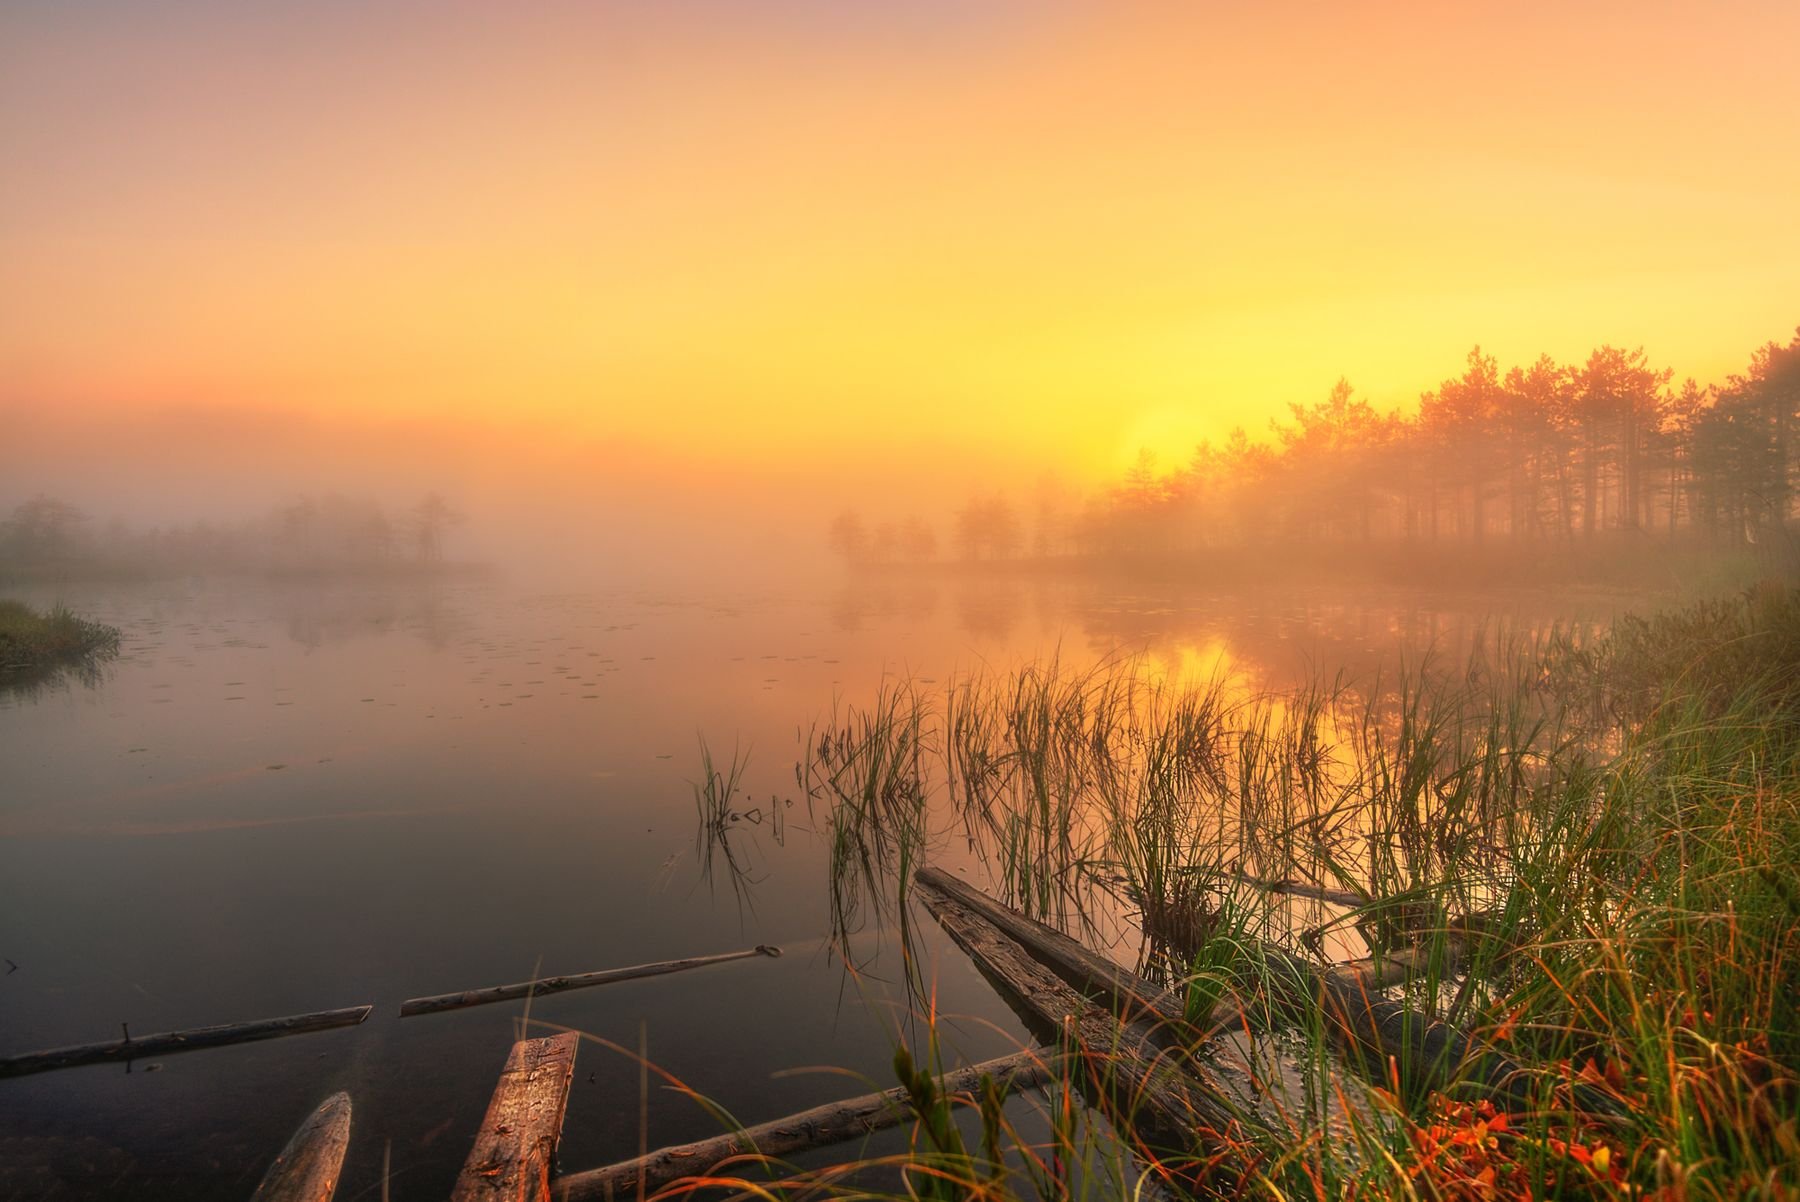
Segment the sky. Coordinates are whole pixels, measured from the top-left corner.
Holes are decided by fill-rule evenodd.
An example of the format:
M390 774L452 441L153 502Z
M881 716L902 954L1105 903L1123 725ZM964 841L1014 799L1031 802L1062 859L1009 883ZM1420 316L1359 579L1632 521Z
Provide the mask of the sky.
M947 497L1054 473L1083 484L1118 473L1143 447L1174 463L1195 443L1323 397L1341 375L1381 407L1413 405L1478 343L1504 363L1638 344L1680 376L1718 381L1800 323L1800 6L1784 0L1695 3L1090 3L687 0L630 4L8 2L0 20L0 410L16 433L0 467L20 480L113 457L144 492L266 487L380 471L472 489L604 475L687 488L893 489Z

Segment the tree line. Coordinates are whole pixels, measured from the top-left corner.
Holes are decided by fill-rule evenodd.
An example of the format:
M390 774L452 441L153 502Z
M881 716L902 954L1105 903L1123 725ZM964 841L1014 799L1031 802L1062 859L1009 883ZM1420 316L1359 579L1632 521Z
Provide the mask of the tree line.
M1601 346L1579 363L1559 364L1548 356L1503 370L1495 358L1474 347L1460 374L1421 395L1416 413L1380 412L1341 379L1322 402L1290 405L1289 419L1272 421L1270 441L1254 442L1240 427L1221 446L1202 441L1186 464L1161 474L1146 456L1089 511L1091 550L1153 551L1267 542L1445 544L1479 548L1494 541L1575 549L1609 533L1673 543L1684 537L1733 547L1758 543L1792 519L1800 464L1800 337L1784 346L1772 342L1753 353L1747 370L1719 386L1672 385L1672 371L1651 365L1644 351Z
M973 497L953 516L954 554L966 560L1036 557L1180 556L1204 550L1279 545L1488 549L1496 546L1577 553L1602 539L1738 547L1761 545L1794 519L1800 472L1800 336L1759 347L1743 372L1718 385L1674 384L1672 371L1652 364L1643 350L1601 346L1580 362L1559 363L1547 356L1505 369L1477 345L1458 374L1421 395L1416 411L1379 410L1343 380L1312 405L1293 404L1260 440L1240 426L1221 442L1202 441L1185 461L1164 470L1148 451L1119 479L1077 503L1044 491L1024 513L999 493ZM868 535L854 513L845 513L832 528L832 546L853 563L878 563L936 557L936 538L915 518L889 538Z
M435 492L412 505L394 511L371 499L330 494L301 496L277 505L255 518L235 524L208 521L133 528L117 517L100 524L81 506L42 493L16 505L0 523L0 566L18 570L57 570L75 567L140 571L267 570L337 570L441 563L448 534L464 523L464 516Z

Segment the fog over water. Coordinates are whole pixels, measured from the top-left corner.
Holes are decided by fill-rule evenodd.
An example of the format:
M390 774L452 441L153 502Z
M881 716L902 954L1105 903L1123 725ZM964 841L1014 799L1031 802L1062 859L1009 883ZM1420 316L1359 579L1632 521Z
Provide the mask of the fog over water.
M1716 639L1724 693L1744 685L1733 622L1800 628L1800 244L1792 234L1800 184L1799 5L1783 0L1662 5L1172 4L1157 0L468 4L21 2L0 5L0 1198L241 1200L320 1099L348 1090L356 1115L339 1201L447 1197L514 1041L566 1028L584 1032L559 1162L585 1170L720 1130L691 1090L748 1124L895 1082L895 1047L942 1038L945 1063L1015 1051L1025 1022L905 895L908 868L939 865L1009 901L1086 891L1077 934L1127 965L1169 968L1168 918L1209 939L1228 910L1207 872L1329 876L1397 902L1392 931L1338 922L1306 954L1349 961L1437 916L1469 945L1510 866L1491 827L1585 803L1667 834L1582 758L1622 727L1563 738L1567 713L1709 678L1669 664ZM7 1077L16 1056L48 1048L368 1004L362 1026L117 1064ZM768 945L784 952L535 999L399 1019L406 998ZM1598 668L1581 640L1613 616L1703 603L1687 617ZM1498 654L1556 630L1580 632L1487 711ZM1250 879L1276 939L1322 925L1318 897ZM1302 1124L1280 1189L1340 1160L1331 1130ZM1644 1183L1691 1134L1672 1103L1673 1140L1606 1152ZM855 755L894 772L856 799L820 781ZM1479 1013L1491 1001L1473 970L1445 1014ZM1322 1050L1300 1114L1342 1080ZM1427 1144L1386 1120L1368 1129L1412 1156ZM1385 1145L1364 1167L1424 1182ZM1288 1081L1286 1029L1257 1050ZM1753 722L1731 761L1763 772Z
M771 943L789 954L538 1000L529 1013L634 1047L642 1024L654 1060L750 1121L855 1091L841 1077L783 1073L825 1063L885 1079L892 1027L908 1008L891 961L873 960L855 977L822 948L829 929L824 852L792 777L801 727L905 672L929 691L956 670L1059 654L1072 665L1139 651L1177 671L1236 671L1271 687L1303 677L1318 663L1367 662L1400 642L1456 644L1494 613L1529 623L1569 608L1538 593L1474 597L1137 589L1033 578L838 579L830 585L554 588L508 576L416 580L194 580L30 586L27 598L58 597L124 630L123 652L94 689L71 685L0 699L0 756L8 777L0 823L0 951L20 966L0 987L9 1049L35 1048L137 1033L371 1002L377 1013L360 1029L170 1058L160 1066L95 1067L13 1082L0 1092L11 1190L61 1181L78 1197L129 1179L135 1196L241 1197L290 1127L326 1092L352 1090L360 1128L346 1182L371 1190L389 1140L396 1183L424 1197L447 1188L524 1006L497 1006L399 1022L392 1013L403 997ZM750 879L741 898L727 878L702 879L693 796L702 733L716 753L749 752L745 802L781 819L744 826ZM623 1056L584 1046L561 1155L575 1168L612 1161L636 1150L636 1071ZM969 967L928 931L941 1005L967 1055L998 1055L1022 1032ZM714 1129L693 1104L653 1091L650 1140L671 1143Z

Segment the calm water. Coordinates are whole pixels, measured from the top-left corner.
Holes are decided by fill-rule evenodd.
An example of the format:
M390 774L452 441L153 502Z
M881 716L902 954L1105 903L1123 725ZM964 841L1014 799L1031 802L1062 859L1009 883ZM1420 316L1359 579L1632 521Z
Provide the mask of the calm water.
M0 696L0 956L0 1054L143 1033L367 1003L377 1011L362 1027L260 1044L0 1081L0 1196L245 1198L294 1126L330 1091L349 1089L357 1111L341 1199L380 1197L384 1155L394 1198L443 1198L460 1164L526 1007L499 1005L400 1021L395 1008L406 997L772 943L788 954L536 1000L530 1016L634 1048L749 1123L869 1088L826 1065L890 1084L891 1033L907 1006L878 961L853 979L821 948L828 926L824 861L792 782L798 730L832 704L869 695L885 670L937 681L955 669L1057 652L1076 663L1119 651L1143 651L1174 667L1228 663L1272 686L1319 668L1363 668L1400 645L1459 644L1490 615L1521 621L1612 610L1614 598L1359 596L1110 589L1067 582L924 580L781 593L536 592L504 582L74 586L25 599L60 599L124 629L124 653L99 685ZM785 815L785 840L752 830L749 901L699 872L693 796L701 731L717 751L750 748L749 792ZM565 1128L562 1164L582 1169L637 1154L641 1130L639 1070L621 1052L584 1042ZM954 949L929 941L957 1053L980 1059L1015 1049L1021 1028ZM650 1147L716 1132L715 1120L653 1079L647 1103Z

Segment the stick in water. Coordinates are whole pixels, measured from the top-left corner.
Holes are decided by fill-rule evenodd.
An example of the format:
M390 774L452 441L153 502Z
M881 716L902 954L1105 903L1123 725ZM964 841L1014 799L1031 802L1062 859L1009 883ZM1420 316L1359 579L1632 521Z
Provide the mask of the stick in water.
M555 1202L596 1202L645 1196L683 1177L712 1175L725 1161L742 1156L779 1157L799 1151L862 1138L875 1131L895 1126L914 1118L905 1088L895 1088L825 1105L694 1143L664 1148L616 1165L561 1176L552 1182L551 1194ZM992 1077L997 1087L1024 1090L1040 1085L1051 1077L1047 1051L1036 1049L948 1072L938 1081L941 1095L974 1090L984 1075Z
M713 955L658 962L578 974L542 978L535 980L474 990L415 998L402 1003L399 1013L402 1018L578 989L664 974L758 956L779 957L782 949L771 945L759 945L753 949Z
M359 1024L370 1015L373 1006L363 1006L134 1037L110 1042L68 1046L0 1059L0 1078L17 1076L96 1063L129 1061L153 1056L262 1040Z

